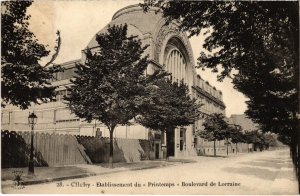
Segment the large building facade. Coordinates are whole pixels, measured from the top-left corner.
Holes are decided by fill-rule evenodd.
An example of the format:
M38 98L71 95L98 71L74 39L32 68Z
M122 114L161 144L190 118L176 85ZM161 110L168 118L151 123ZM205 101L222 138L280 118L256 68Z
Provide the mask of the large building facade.
M137 124L129 126L120 126L115 129L114 137L125 138L152 139L154 142L154 146L158 159L163 156L164 149L168 146L168 155L178 157L185 156L196 155L197 149L204 148L207 142L196 136L196 132L203 130L203 121L205 116L214 113L225 113L225 106L222 100L222 92L218 90L205 81L196 73L192 49L186 34L181 31L178 27L178 23L172 22L166 25L165 21L160 13L156 13L157 9L152 7L146 14L139 5L132 5L124 8L115 13L111 22L98 33L102 33L106 31L109 25L128 24L128 35L137 35L142 41L142 45L149 45L145 53L149 55L150 63L145 74L151 74L156 70L163 69L171 73L173 82L182 80L188 85L191 96L204 104L201 109L203 114L202 119L189 126L183 127L177 127L172 133L167 135L149 130ZM34 111L38 117L38 122L35 128L37 131L41 131L53 133L58 133L82 135L100 135L107 138L109 135L108 129L100 122L96 121L88 123L80 119L70 112L64 103L63 96L68 94L66 87L70 84L70 79L75 75L75 63L85 63L85 56L83 51L81 59L61 64L65 69L65 72L57 73L56 80L51 83L57 87L57 94L56 101L39 105L34 105L27 110L23 111L13 106L8 106L2 110L2 129L20 131L30 130L27 121L28 113ZM86 46L95 52L98 48L98 45L95 39L96 34Z

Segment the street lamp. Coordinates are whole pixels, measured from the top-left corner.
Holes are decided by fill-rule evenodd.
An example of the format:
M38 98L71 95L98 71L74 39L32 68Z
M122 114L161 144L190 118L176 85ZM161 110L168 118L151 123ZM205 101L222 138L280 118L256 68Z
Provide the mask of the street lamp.
M37 121L37 117L34 113L33 111L30 115L29 113L28 119L28 123L31 127L31 141L30 156L28 172L28 175L34 175L34 170L33 153L33 147L34 131L34 125L35 125Z

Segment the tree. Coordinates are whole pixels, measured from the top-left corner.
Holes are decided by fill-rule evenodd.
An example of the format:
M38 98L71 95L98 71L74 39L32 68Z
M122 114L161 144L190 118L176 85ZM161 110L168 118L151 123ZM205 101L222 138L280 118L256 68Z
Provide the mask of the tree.
M245 137L246 141L248 144L251 143L253 144L254 151L258 151L257 150L258 147L261 152L266 146L265 135L258 130L253 130L255 131L246 131L245 133Z
M230 135L231 141L231 142L236 144L236 154L238 150L238 148L237 144L245 141L244 140L244 139L241 126L237 125L236 124L234 128L232 127L229 128Z
M1 2L1 26L2 30L1 35L1 79L1 89L2 107L5 107L6 104L10 104L18 106L22 109L26 109L33 103L40 104L38 103L49 101L55 99L55 94L54 87L50 85L50 81L54 78L54 73L63 70L58 66L47 66L52 64L58 54L61 42L59 31L57 33L58 37L55 52L50 62L43 66L39 64L39 60L44 57L48 56L49 52L44 45L39 43L35 36L28 28L30 15L26 15L26 9L33 3L30 1L7 1L5 2Z
M228 126L230 125L226 123L226 132L225 130L224 134L226 149L226 154L228 157L228 146L232 143L229 141L232 135L232 127Z
M250 132L252 131L248 131L246 130L243 135L244 141L244 142L248 144L248 145L252 143L252 138ZM249 151L249 145L248 147L248 153Z
M96 37L99 47L97 52L93 53L88 49L86 52L86 60L85 64L77 64L77 75L74 80L71 80L72 86L68 89L71 93L66 97L67 103L73 113L89 122L95 119L101 121L108 129L110 133L110 151L109 164L112 168L113 156L113 132L118 125L122 125L129 124L129 121L139 114L139 105L142 101L146 85L146 78L144 72L148 64L147 56L142 56L147 46L141 47L141 41L135 36L127 37L127 24L118 26L113 25L108 27L107 32L99 34Z
M188 87L182 82L173 82L164 71L159 71L148 78L149 81L151 81L148 89L146 98L144 100L143 105L141 111L143 111L136 121L145 127L163 132L166 132L167 136L171 132L177 127L183 126L187 126L194 123L198 119L200 115L199 108L200 110L201 105L196 103L196 100L190 97Z
M224 115L220 113L215 113L208 116L206 117L204 123L203 122L204 129L205 130L198 133L200 137L209 141L213 141L214 143L214 156L216 156L216 148L215 144L216 140L221 140L226 139L227 136L228 138L228 126L224 119Z
M226 77L233 78L234 87L249 98L246 114L256 123L260 124L264 133L269 131L287 136L291 139L291 145L292 157L296 166L300 156L299 123L297 116L300 112L298 107L300 98L299 89L299 9L299 2L283 1L272 2L254 1L197 1L193 2L181 1L145 0L143 6L146 10L151 6L156 6L161 9L168 22L174 20L178 20L181 25L181 30L190 32L190 36L197 35L203 30L207 30L206 33L210 33L203 46L212 54L209 55L202 53L198 59L198 67L207 68L211 68L213 72L219 72L218 80L222 81ZM296 157L297 137L298 139L298 159ZM238 70L237 74L231 74L231 70ZM218 65L222 67L222 70L218 69ZM300 177L300 163L298 170Z
M268 149L270 148L268 147L274 147L278 146L277 142L276 135L272 133L266 133L264 134L265 148Z
M204 29L211 28L211 32L205 41L204 48L211 52L211 56L202 53L198 59L198 68L211 68L213 72L219 72L217 66L222 65L222 69L218 78L221 82L225 77L233 77L233 83L235 88L249 97L247 115L257 123L261 124L264 132L271 131L275 133L284 132L288 135L295 138L295 131L297 127L297 93L298 83L297 76L299 61L298 57L299 51L299 19L298 2L249 2L229 1L231 2L213 1L184 2L175 1L147 0L143 6L146 10L150 6L156 6L160 7L168 22L175 20L179 20L181 25L181 29L190 33L190 36L197 35ZM238 73L232 76L231 72L234 68ZM291 129L287 130L286 125Z

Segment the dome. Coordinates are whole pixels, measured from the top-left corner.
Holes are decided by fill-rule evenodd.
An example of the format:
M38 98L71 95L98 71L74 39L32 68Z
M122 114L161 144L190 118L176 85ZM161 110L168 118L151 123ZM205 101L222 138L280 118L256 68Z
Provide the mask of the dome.
M98 32L96 34L104 33L107 31L108 26L126 24L128 25L127 32L128 36L133 35L141 39L142 45L149 45L145 52L145 53L149 55L149 60L153 63L147 69L150 74L156 69L164 69L171 72L177 80L184 78L190 88L194 82L194 75L196 75L193 54L189 40L184 32L180 31L178 23L175 21L166 24L161 12L158 12L158 8L151 7L148 12L144 12L142 7L138 5L132 5L122 8L113 15L111 22ZM86 48L94 49L97 50L98 44L96 40L96 35L95 35L88 44ZM177 52L170 53L170 46L173 49L178 49ZM85 55L83 54L81 61L85 62ZM186 72L183 74L178 72ZM171 68L171 64L174 64Z
M121 9L114 14L112 18L112 21L97 33L98 34L103 33L107 30L108 26L124 24L126 23L128 25L128 29L127 31L128 35L136 35L142 40L143 40L147 37L152 37L154 33L156 27L158 23L162 20L161 13L155 13L156 10L157 12L157 8L151 8L148 12L144 12L142 8L138 5L132 5ZM95 39L97 35L95 35L89 43L87 47L90 48L97 47L98 44Z

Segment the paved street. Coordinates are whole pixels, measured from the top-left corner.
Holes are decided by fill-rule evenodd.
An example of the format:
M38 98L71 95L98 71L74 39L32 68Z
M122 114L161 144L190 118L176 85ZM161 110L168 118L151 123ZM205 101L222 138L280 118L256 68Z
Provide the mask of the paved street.
M66 193L99 194L103 193L108 194L118 193L129 194L259 194L297 194L297 184L288 150L281 150L279 151L272 151L235 155L227 158L217 157L193 157L198 162L180 164L159 168L131 171L125 171L117 173L63 181L36 185L27 186L21 189L17 189L12 187L7 187L2 190L3 193Z

